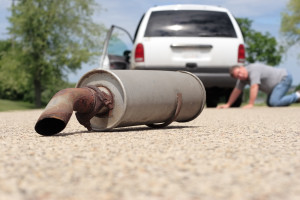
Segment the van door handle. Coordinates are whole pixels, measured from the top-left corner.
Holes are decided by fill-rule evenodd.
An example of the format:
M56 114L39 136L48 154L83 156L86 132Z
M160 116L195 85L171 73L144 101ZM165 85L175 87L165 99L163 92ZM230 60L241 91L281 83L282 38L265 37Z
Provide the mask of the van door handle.
M198 48L205 49L209 49L213 48L213 46L208 44L171 44L170 47L173 48Z

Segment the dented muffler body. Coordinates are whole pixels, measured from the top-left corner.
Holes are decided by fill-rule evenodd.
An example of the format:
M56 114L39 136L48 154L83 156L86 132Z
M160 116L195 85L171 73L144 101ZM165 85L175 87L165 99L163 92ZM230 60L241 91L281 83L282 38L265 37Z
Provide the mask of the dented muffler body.
M115 70L111 71L105 70L93 70L84 75L77 84L76 88L62 90L55 95L50 101L35 126L35 130L42 135L53 135L63 130L67 124L72 114L73 110L76 111L76 116L79 122L89 130L100 131L106 131L118 127L141 125L147 125L154 128L167 126L174 121L181 122L186 122L195 119L202 111L205 105L206 96L205 89L201 81L194 75L188 72L182 72L131 70Z

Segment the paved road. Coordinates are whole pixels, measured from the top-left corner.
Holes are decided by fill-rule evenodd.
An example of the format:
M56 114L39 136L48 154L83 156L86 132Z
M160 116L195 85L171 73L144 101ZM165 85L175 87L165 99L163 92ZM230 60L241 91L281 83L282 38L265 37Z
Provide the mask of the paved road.
M33 130L34 125L42 110L14 112L0 112L0 199L44 200L53 199L57 200L62 199L70 200L85 199L151 199L186 200L193 199L210 200L220 199L287 200L300 200L300 107L278 108L269 108L261 107L248 110L238 109L219 110L213 109L205 109L199 117L192 122L184 123L174 123L167 129L153 130L143 126L119 129L112 132L88 132L78 124L74 116L64 131L56 136L50 137L42 137Z

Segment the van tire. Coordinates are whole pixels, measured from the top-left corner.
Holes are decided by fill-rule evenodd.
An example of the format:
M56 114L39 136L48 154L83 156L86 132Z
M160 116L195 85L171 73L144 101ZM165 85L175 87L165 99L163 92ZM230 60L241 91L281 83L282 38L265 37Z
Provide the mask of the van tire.
M234 88L219 88L216 87L212 88L207 88L206 91L206 106L209 108L215 108L220 103L226 103L228 100L233 89ZM240 107L242 103L242 101L243 93L241 93L237 100L230 106L233 107Z

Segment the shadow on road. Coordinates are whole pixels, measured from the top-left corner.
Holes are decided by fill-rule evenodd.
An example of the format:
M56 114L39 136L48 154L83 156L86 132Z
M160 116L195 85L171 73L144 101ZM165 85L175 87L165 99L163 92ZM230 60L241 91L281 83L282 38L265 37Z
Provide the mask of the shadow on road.
M99 131L99 133L106 133L111 132L109 133L120 132L126 132L137 131L137 132L153 130L153 131L157 130L161 130L166 129L164 130L177 129L183 129L192 128L196 128L199 126L170 126L162 128L152 128L148 127L144 126L146 127L129 127L117 128L107 131ZM52 136L57 137L63 137L71 135L80 134L86 134L94 132L98 132L96 131L90 131L92 132L85 130L87 131L80 131L65 133L59 133L55 135ZM48 136L40 136L43 137L50 137Z

